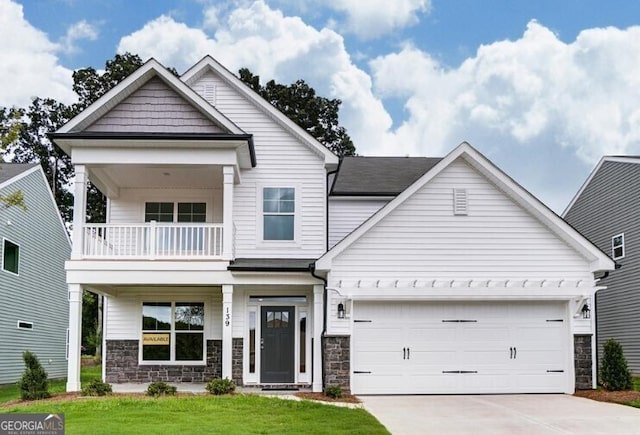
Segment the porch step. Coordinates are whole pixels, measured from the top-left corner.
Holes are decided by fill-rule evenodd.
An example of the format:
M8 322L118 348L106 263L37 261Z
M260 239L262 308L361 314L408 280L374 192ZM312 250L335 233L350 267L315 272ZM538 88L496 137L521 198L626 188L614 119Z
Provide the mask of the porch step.
M241 387L244 392L260 392L265 394L272 393L293 393L302 391L303 392L310 392L312 388L310 384L258 384L254 385L245 385Z

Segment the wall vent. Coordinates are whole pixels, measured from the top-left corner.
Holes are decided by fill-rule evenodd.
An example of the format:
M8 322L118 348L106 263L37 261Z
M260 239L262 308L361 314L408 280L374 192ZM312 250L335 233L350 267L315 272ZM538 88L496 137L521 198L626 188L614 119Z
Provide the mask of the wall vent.
M458 188L453 188L453 205L454 215L468 215L468 204L467 193L466 189Z
M205 83L207 84L204 84L203 94L203 98L212 105L215 106L216 104L216 89L215 84L209 83Z

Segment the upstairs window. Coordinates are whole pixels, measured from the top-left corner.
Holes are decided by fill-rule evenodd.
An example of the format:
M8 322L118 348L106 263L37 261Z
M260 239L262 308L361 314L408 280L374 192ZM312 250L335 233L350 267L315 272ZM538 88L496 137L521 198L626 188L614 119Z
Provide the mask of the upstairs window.
M19 268L19 246L13 243L6 239L4 239L3 248L3 270L16 274L18 274Z
M153 221L160 222L174 222L174 204L171 202L149 202L145 204L145 222L149 222Z
M295 188L270 187L263 190L263 240L294 240L295 191Z
M625 256L624 237L624 233L612 237L612 257L614 260L622 258Z

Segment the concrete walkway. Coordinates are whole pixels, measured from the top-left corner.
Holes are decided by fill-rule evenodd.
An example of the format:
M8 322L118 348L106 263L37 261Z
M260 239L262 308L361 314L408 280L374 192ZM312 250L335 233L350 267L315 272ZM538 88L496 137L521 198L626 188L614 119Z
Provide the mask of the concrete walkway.
M404 435L419 434L423 435L434 434L461 435L465 434L482 435L513 435L562 434L599 435L603 434L618 435L640 435L640 409L589 400L568 395L471 395L469 396L358 396L364 402L364 408L371 413L393 434Z

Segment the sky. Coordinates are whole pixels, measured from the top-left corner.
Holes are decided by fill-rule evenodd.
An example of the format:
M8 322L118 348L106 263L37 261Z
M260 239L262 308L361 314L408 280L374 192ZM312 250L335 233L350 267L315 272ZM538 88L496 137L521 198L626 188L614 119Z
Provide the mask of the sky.
M0 0L0 106L27 106L33 97L51 97L66 103L73 103L72 76L73 70L90 66L100 70L117 53L132 52L146 60L151 57L181 73L208 53L234 72L245 66L265 82L271 79L287 84L303 78L321 95L342 100L340 121L350 134L359 155L443 156L465 140L556 212L561 213L602 155L640 154L640 2L629 0L363 0L135 0Z

